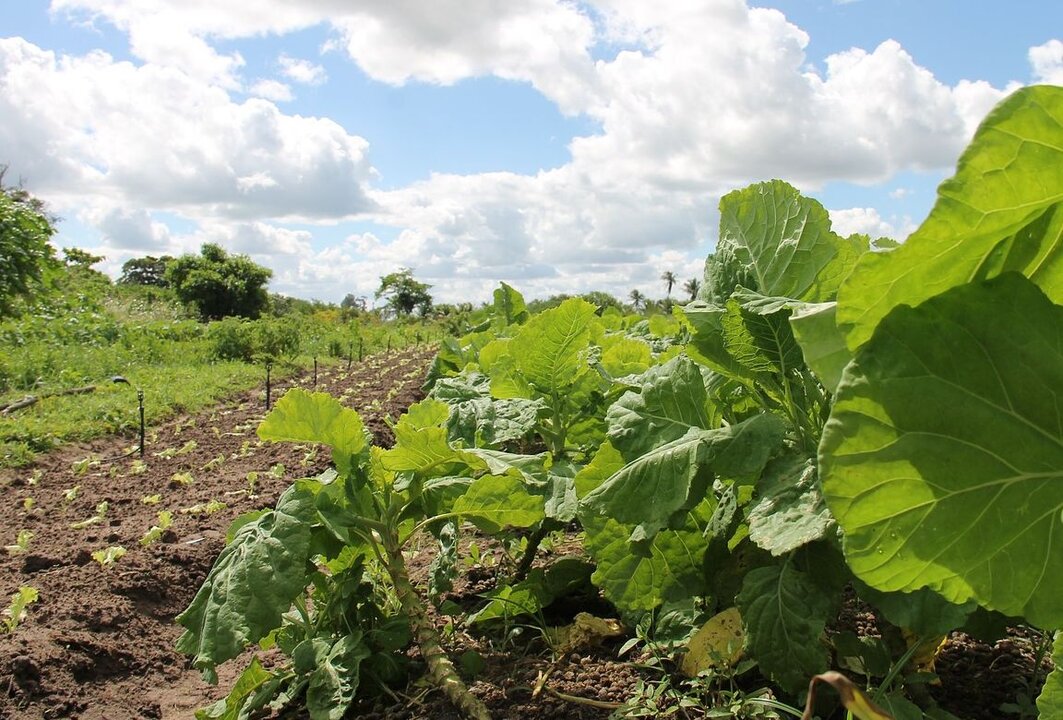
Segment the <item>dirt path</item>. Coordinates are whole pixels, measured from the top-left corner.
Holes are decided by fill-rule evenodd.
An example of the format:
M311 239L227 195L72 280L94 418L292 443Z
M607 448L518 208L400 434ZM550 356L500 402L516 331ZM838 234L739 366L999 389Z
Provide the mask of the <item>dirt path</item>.
M227 525L244 511L271 506L292 480L318 473L330 464L327 449L259 443L254 431L264 414L261 387L195 416L182 417L150 430L144 463L134 456L114 460L129 449L129 438L109 438L87 445L65 447L40 459L33 467L0 473L0 545L18 545L19 533L30 533L25 550L0 551L0 607L22 586L34 587L40 594L14 632L0 634L0 719L79 718L190 718L193 710L219 695L220 689L205 684L172 647L180 632L172 618L187 606L223 546ZM344 366L320 371L317 385L361 412L378 444L391 445L391 436L384 417L397 418L408 405L421 397L420 390L433 349L416 348L369 358L346 374ZM164 509L173 514L172 526L155 542L143 548L139 542ZM106 568L91 555L110 547L124 547L126 554ZM310 387L309 374L274 386L274 399L294 384Z

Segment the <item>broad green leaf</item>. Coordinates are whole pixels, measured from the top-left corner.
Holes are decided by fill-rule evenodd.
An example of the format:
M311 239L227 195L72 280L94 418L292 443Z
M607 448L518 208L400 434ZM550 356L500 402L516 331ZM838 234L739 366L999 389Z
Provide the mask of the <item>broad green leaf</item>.
M505 585L487 594L488 604L468 618L472 625L498 619L510 619L523 615L533 615L558 598L589 585L594 566L584 559L573 557L564 557L552 563L547 569L533 568L527 579L514 585Z
M1049 627L1063 626L1063 526L1063 395L1063 308L1052 304L1028 279L1011 272L996 279L960 286L915 308L897 307L883 322L847 368L820 446L820 469L825 500L844 531L846 557L854 572L871 586L887 591L929 587L956 604L972 599L987 607Z
M804 305L796 308L790 318L790 325L802 352L805 363L812 370L823 385L829 392L834 393L841 379L844 368L852 358L852 354L845 342L845 335L837 325L836 318L837 302Z
M227 696L205 708L195 711L195 720L243 720L248 716L245 706L249 698L265 683L275 676L263 668L258 658L254 657L238 678Z
M509 350L521 375L539 392L546 395L558 392L571 385L590 369L581 354L590 344L596 308L592 303L573 297L559 306L536 315L528 321L510 343Z
M1054 664L1054 669L1047 678L1040 695L1037 700L1037 706L1040 717L1046 720L1053 718L1063 718L1063 632L1057 632L1054 639L1052 659Z
M247 644L256 642L281 624L281 615L290 608L294 598L307 587L307 562L314 516L314 494L299 483L289 488L278 501L276 508L240 528L231 542L222 551L206 579L187 609L175 619L187 629L176 644L180 652L193 655L193 665L211 675L215 666L240 654Z
M843 273L835 259L841 254L851 255L852 244L831 232L829 214L817 201L801 196L797 190L785 182L774 180L729 193L720 200L720 236L716 252L706 265L706 292L718 303L723 303L739 284L765 294L815 302L832 300ZM822 272L825 279L816 281Z
M504 476L486 475L474 481L466 492L454 504L452 512L464 516L488 533L497 533L504 527L526 528L544 518L544 498L530 494L519 477L508 474Z
M788 322L790 311L783 307L771 313L760 313L743 308L735 298L727 301L727 311L722 320L724 345L729 355L745 368L755 373L770 373L783 375L802 364L803 358Z
M968 618L977 606L972 602L957 605L949 602L928 588L924 588L911 592L898 592L886 593L876 590L856 581L856 590L861 599L870 604L892 624L911 631L920 637L927 638L946 634L964 626Z
M611 335L602 340L602 354L600 363L611 378L619 378L644 372L650 367L653 361L650 346L641 340L618 335Z
M410 406L404 414L399 419L398 425L413 430L438 427L442 427L447 421L450 409L447 404L436 399L428 398Z
M756 477L773 454L780 448L785 428L784 423L773 415L761 414L741 423L712 430L691 429L684 437L661 446L629 463L603 484L582 499L583 512L606 515L622 523L639 526L632 540L648 538L670 523L673 514L698 504L714 475L737 479L751 479Z
M685 356L680 356L662 365L651 368L631 382L640 387L640 392L627 392L609 408L605 419L609 427L607 435L611 444L623 453L626 458L633 459L645 454L657 447L682 438L691 428L708 429L713 427L714 413L705 388L705 380L699 366Z
M593 490L602 484L623 467L625 463L623 456L607 441L602 443L590 462L577 473L574 480L576 494L581 499Z
M542 400L530 400L519 398L496 400L491 397L490 380L486 375L475 373L439 380L432 389L432 396L448 404L450 408L447 421L448 439L452 441L463 440L467 446L489 446L522 439L533 431L543 404Z
M624 612L649 611L665 602L703 594L704 579L702 563L707 543L703 534L704 518L711 514L714 503L710 498L687 516L686 522L680 530L667 530L657 533L651 541L634 544L627 542L635 527L596 515L580 515L586 534L585 547L598 564L592 578L593 583L601 588L606 597Z
M345 714L357 691L360 679L359 672L361 662L370 656L370 651L363 639L361 631L356 630L330 647L327 642L319 638L307 641L296 647L293 653L293 662L304 667L303 672L309 672L309 681L306 692L306 707L312 720L340 720ZM299 657L301 653L310 657ZM308 662L313 664L306 669Z
M452 448L447 439L447 429L440 427L429 427L421 429L415 429L401 423L395 426L395 446L381 454L381 462L385 470L396 472L412 471L422 473L428 473L450 463L463 463L468 465L483 466L465 452Z
M495 317L499 319L503 326L525 322L529 316L523 296L516 290L504 282L493 292L493 310Z
M478 363L481 370L491 376L497 370L513 368L513 360L509 349L512 338L497 338L488 343L481 348L478 355Z
M691 326L693 334L692 339L686 350L694 360L724 376L751 379L755 377L755 373L747 368L734 357L730 353L725 342L724 327L724 319L728 312L727 308L700 302L690 302L683 309L684 316Z
M330 446L337 469L344 474L351 472L357 455L365 449L368 443L364 426L358 413L341 405L337 400L326 393L310 393L299 388L292 388L281 398L259 426L257 433L262 440L323 443Z
M937 201L929 216L903 245L887 253L866 253L840 289L838 300L838 323L846 330L848 347L854 350L869 339L881 319L900 304L914 306L957 285L1015 270L1031 278L1055 303L1063 300L1063 87L1036 86L1020 89L1003 101L987 116L959 160L956 174L939 187Z
M777 556L784 555L807 543L824 537L833 522L820 493L815 465L812 459L792 455L779 458L769 463L756 485L757 498L750 510L748 519L750 539L760 547Z
M788 563L751 570L746 576L736 602L744 620L749 649L764 673L788 692L795 693L806 687L811 676L828 669L828 654L820 639L834 604L811 579Z

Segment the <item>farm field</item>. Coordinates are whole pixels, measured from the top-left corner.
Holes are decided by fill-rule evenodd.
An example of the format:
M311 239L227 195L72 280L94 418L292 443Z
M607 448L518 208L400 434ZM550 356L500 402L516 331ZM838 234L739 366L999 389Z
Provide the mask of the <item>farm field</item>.
M155 426L142 463L137 454L115 461L129 449L129 437L105 437L89 443L64 446L25 468L1 471L0 538L14 544L20 533L28 533L25 551L0 554L0 590L6 598L23 586L33 586L40 595L16 630L0 636L0 718L118 718L187 717L219 691L201 682L173 646L178 633L172 617L186 606L223 545L226 528L238 514L271 504L293 478L319 473L329 464L328 452L259 442L253 430L264 413L262 388L254 388L200 413L178 417ZM378 442L389 443L390 432L383 418L397 415L417 397L432 351L421 346L371 357L346 372L344 365L321 370L318 385L361 409ZM172 514L172 524L147 546L139 542L158 521L160 511ZM276 383L274 399L294 385L311 386L311 374L305 371ZM120 547L127 552L106 568L91 557L96 551Z
M1040 86L1017 90L984 120L922 225L904 242L834 231L826 207L780 179L750 184L721 198L719 238L695 298L653 307L593 301L601 295L558 296L534 310L517 289L501 282L483 308L462 311L443 341L373 355L347 373L340 365L279 382L267 413L259 390L157 427L144 459L128 456L128 437L60 449L3 475L4 591L11 599L0 641L0 688L12 702L11 717L195 717L199 720L258 718L615 718L646 717L835 720L977 720L1063 716L1063 532L1063 403L1063 254L1063 88Z

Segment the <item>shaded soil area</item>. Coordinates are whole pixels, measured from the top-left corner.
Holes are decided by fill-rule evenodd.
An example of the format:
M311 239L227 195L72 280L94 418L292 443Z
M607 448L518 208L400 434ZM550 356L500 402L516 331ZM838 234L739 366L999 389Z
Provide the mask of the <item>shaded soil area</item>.
M247 656L219 667L219 686L208 686L173 647L181 631L172 619L188 605L222 548L227 527L242 512L271 506L293 479L316 474L329 466L328 452L310 446L259 443L254 431L265 412L261 387L197 415L181 417L149 431L146 457L128 456L128 437L63 448L28 468L0 472L0 545L17 546L12 552L0 552L0 590L2 602L24 585L40 592L14 633L0 633L0 720L164 718L193 718L193 711L223 696L246 664ZM619 658L619 650L631 634L596 639L560 653L544 642L542 628L570 623L579 611L609 619L612 610L594 594L549 606L541 617L482 632L466 629L459 620L430 610L446 649L495 718L605 720L626 703L620 716L696 718L767 686L754 669L730 685L702 686L701 705L681 707L677 676L670 686L655 659L637 649ZM1015 703L1035 677L1035 637L1015 630L1009 637L989 645L955 633L939 654L935 670L943 681L929 692L958 717L978 720L1007 717L1000 704ZM361 413L379 446L392 445L388 422L421 396L420 389L433 351L415 348L369 358L346 373L344 365L320 371L317 385ZM459 547L461 574L445 600L469 611L514 568L516 554L495 540L469 532ZM417 649L409 649L412 680L408 686L356 704L346 717L382 720L448 720L460 717L441 694L417 679L423 670ZM867 637L878 632L875 614L851 598L835 626ZM537 565L583 552L575 532L553 535L540 552ZM422 588L436 550L426 536L406 557L412 579ZM164 509L173 514L173 525L146 548L139 542ZM121 546L127 553L104 567L92 554ZM274 386L274 399L292 385L313 386L309 373ZM306 717L305 712L293 708L275 715L275 720ZM269 653L260 654L267 667L277 658Z
M3 607L20 587L33 587L40 594L14 632L0 633L0 718L191 718L193 710L216 698L221 691L204 683L173 648L180 629L172 619L188 605L224 544L224 533L233 519L246 511L273 506L280 493L295 479L316 474L329 467L328 449L260 442L254 432L265 413L262 387L194 416L181 417L149 430L144 459L129 454L130 438L114 438L58 449L28 468L0 471L0 544L13 547L0 552L0 595ZM369 358L346 371L346 364L320 370L316 384L362 414L377 444L388 446L393 440L385 418L397 419L406 407L422 397L421 388L433 349L414 348ZM139 542L165 509L173 515L172 526L146 548ZM273 385L274 401L293 385L313 388L312 372ZM93 558L93 553L121 547L126 553L107 567ZM222 687L233 678L221 673Z

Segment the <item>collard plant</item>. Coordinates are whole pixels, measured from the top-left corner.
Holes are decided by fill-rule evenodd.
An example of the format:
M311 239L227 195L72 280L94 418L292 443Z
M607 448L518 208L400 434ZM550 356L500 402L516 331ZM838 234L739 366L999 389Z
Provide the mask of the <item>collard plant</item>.
M779 180L752 186L722 199L720 243L707 262L701 301L682 310L693 334L688 356L644 373L608 412L608 441L575 480L589 549L599 563L594 579L623 611L670 614L698 595L710 610L739 609L748 652L765 675L793 694L832 662L821 638L849 583L891 623L928 642L975 619L1011 617L1053 629L1063 624L1058 582L1063 575L1063 400L1063 121L1063 88L1032 86L1009 97L983 122L927 220L904 245L832 233L826 210ZM901 695L882 687L875 700L899 718L921 712ZM1042 709L1059 706L1058 676L1052 676L1040 700ZM853 644L839 639L832 649L835 661L852 666ZM859 662L869 677L876 674L864 657Z
M335 469L319 477L298 481L283 494L274 509L247 514L233 524L226 547L190 606L177 620L187 629L177 644L211 680L217 665L240 654L250 643L279 647L292 660L288 668L269 672L253 661L227 698L197 714L199 718L239 718L270 703L278 706L301 697L312 718L340 718L358 692L402 675L395 653L413 639L419 647L431 680L469 717L487 718L485 706L469 693L444 652L406 569L403 551L422 529L436 535L442 547L430 590L438 593L453 570L459 523L467 519L489 534L510 527L529 527L544 519L549 487L534 477L543 468L544 456L518 456L495 451L455 448L446 438L447 405L430 399L411 407L395 426L396 445L390 451L370 446L360 417L327 395L293 389L282 398L257 431L265 440L322 443L331 447Z

